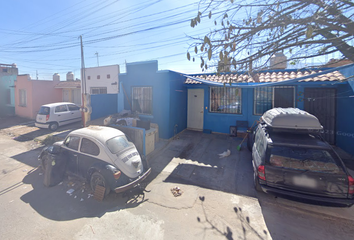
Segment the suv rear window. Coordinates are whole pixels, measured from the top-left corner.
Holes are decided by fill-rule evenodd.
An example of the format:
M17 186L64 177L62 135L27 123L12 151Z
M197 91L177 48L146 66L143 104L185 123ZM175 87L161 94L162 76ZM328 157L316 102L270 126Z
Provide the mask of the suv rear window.
M343 173L343 170L341 166L337 164L338 161L336 156L332 153L324 149L299 148L279 146L274 146L271 150L271 156L270 154L269 164L273 166L291 169L302 170L314 172L339 173Z
M39 111L38 114L45 115L51 114L50 113L50 108L48 107L44 107L42 106Z

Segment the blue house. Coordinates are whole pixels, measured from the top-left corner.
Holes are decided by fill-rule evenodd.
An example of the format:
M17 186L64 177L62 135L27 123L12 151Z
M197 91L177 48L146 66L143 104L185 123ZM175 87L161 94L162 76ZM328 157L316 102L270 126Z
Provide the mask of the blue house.
M185 82L188 94L187 128L199 130L207 130L213 132L230 133L230 126L237 126L236 121L246 121L249 128L266 110L276 107L295 107L309 112L319 119L324 128L324 137L330 144L335 145L354 155L353 145L354 141L354 106L353 89L350 84L340 72L327 68L317 69L294 69L266 70L251 74L244 72L218 75L212 74L204 74L193 76L188 76Z
M124 109L140 112L140 119L148 120L159 125L159 138L168 139L185 129L189 129L209 132L230 134L230 127L237 126L237 121L245 123L250 128L261 116L267 110L276 107L295 107L309 112L317 116L324 128L324 137L330 144L335 145L354 155L352 146L354 142L354 95L351 81L347 81L347 77L353 75L353 69L347 70L348 74L343 74L337 68L297 69L281 69L265 70L250 74L246 72L231 73L218 75L214 74L185 75L172 71L159 71L157 60L144 62L127 63L125 73L119 75L120 91L116 96L102 95L92 96L92 107L95 118L104 116L103 111L106 115L118 112ZM104 109L100 103L99 98L111 103Z
M127 109L140 112L139 119L148 120L159 125L159 138L168 139L187 128L187 93L186 88L184 85L185 78L179 73L167 70L161 71L158 70L158 61L147 61L145 62L126 63L126 73L120 74L119 79L121 83L120 99L124 99L124 109Z
M17 78L18 73L18 69L15 64L0 64L0 116L13 115L15 115L15 81Z

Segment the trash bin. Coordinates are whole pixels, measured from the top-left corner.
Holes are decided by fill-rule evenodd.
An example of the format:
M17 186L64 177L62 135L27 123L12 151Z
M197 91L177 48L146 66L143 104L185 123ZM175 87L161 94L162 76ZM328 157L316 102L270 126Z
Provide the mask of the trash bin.
M43 182L46 187L49 187L54 186L58 184L63 181L64 175L65 173L67 160L55 155L49 154L48 153L44 160L44 167L45 165L44 174L44 178Z

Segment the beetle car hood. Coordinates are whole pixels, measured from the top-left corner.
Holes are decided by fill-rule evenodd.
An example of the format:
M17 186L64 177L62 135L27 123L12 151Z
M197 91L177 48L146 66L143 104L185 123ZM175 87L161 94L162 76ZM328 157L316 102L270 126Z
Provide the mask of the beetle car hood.
M135 178L139 176L144 171L142 162L140 156L140 155L135 147L134 146L117 153L116 152L116 157L114 161L115 165L125 174L129 177L131 178Z

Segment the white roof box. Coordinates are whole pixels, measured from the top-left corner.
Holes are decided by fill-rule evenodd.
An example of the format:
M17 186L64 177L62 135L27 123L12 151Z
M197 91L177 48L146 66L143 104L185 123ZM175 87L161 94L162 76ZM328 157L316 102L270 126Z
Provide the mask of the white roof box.
M311 130L322 130L323 128L320 123L318 119L313 115L305 111L295 108L273 108L273 109L266 111L261 118L268 126L274 128L278 129L282 129Z

